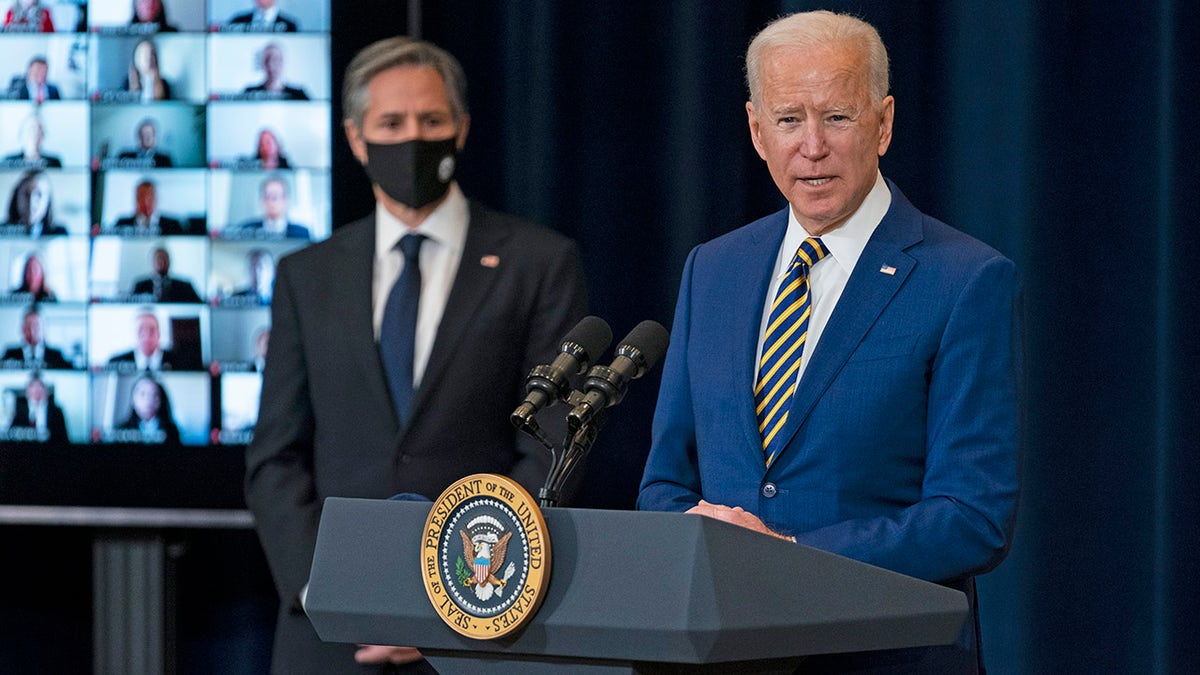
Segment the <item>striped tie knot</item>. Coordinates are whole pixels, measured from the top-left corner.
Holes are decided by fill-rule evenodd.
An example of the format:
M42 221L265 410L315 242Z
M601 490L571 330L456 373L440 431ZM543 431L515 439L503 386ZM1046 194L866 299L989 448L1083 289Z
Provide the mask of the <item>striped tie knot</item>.
M811 305L808 278L809 269L830 254L819 238L809 237L802 242L777 291L771 307L764 337L754 394L760 433L767 467L773 462L783 443L776 441L778 434L786 424L806 341Z
M819 238L813 237L809 237L804 240L798 248L793 262L793 266L802 264L810 268L829 254L829 250Z

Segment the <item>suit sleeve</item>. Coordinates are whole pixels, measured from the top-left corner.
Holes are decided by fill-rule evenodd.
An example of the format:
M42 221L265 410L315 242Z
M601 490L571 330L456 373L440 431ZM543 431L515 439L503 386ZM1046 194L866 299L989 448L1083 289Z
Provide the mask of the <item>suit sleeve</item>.
M696 450L696 428L691 396L689 368L687 358L691 312L691 286L697 250L693 249L685 264L667 353L652 427L652 444L642 479L637 505L638 510L683 511L697 504L701 497L701 487Z
M1020 305L1013 263L996 257L984 265L964 287L954 305L930 369L926 421L926 461L920 501L887 516L844 521L796 535L798 542L930 581L949 581L988 571L1003 559L1011 538L1017 503L1021 384Z
M292 282L290 259L284 258L278 265L272 314L270 354L264 374L259 415L253 438L246 451L246 501L254 515L258 532L281 599L299 611L297 595L308 579L316 538L320 509L317 499L312 466L313 448L313 412L309 392L306 358L301 338L296 292Z
M537 365L550 362L557 352L559 341L587 313L587 294L580 256L576 245L571 240L563 240L544 263L545 269L541 277L535 303L529 322L530 330L525 350L522 377ZM537 495L536 489L544 485L550 466L550 453L538 443L523 434L519 434L517 445L520 457L510 471L509 476ZM556 410L549 415L539 415L538 422L553 441L558 442L565 432L565 418ZM523 398L524 392L520 391L514 403L514 409ZM572 483L576 483L580 477L576 474Z

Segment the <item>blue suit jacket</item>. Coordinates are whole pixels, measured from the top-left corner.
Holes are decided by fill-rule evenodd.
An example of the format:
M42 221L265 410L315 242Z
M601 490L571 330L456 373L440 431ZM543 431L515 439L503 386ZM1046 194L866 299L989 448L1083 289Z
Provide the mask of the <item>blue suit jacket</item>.
M795 395L783 434L787 444L769 470L765 469L752 392L760 317L777 251L788 223L786 209L695 248L686 262L653 428L653 441L637 505L642 509L683 511L700 500L747 509L777 531L796 536L798 542L919 578L951 585L973 593L972 577L999 564L1010 543L1018 492L1019 362L1018 292L1013 264L991 248L917 211L891 182L892 204L865 248L816 347ZM977 657L975 623L969 621L957 646L940 650L906 650L901 659L937 652L951 659L916 668L947 672L971 671Z

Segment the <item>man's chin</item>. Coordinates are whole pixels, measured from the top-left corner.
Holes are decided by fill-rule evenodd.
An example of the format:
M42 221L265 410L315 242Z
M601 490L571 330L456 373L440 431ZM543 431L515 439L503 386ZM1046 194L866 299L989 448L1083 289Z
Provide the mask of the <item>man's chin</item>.
M846 220L847 215L842 208L820 202L814 203L813 199L799 199L793 198L791 202L792 208L797 220L810 235L818 236L839 226Z

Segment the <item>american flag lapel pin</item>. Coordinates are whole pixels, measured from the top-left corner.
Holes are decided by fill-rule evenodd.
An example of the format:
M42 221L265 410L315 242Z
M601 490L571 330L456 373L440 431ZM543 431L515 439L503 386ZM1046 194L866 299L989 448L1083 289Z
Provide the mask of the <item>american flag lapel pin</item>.
M494 268L498 267L500 260L498 256L493 254L489 254L481 257L480 262L481 265L488 268Z
M893 266L884 264L879 271L884 274L886 274L890 276L894 276L896 272L896 268Z

